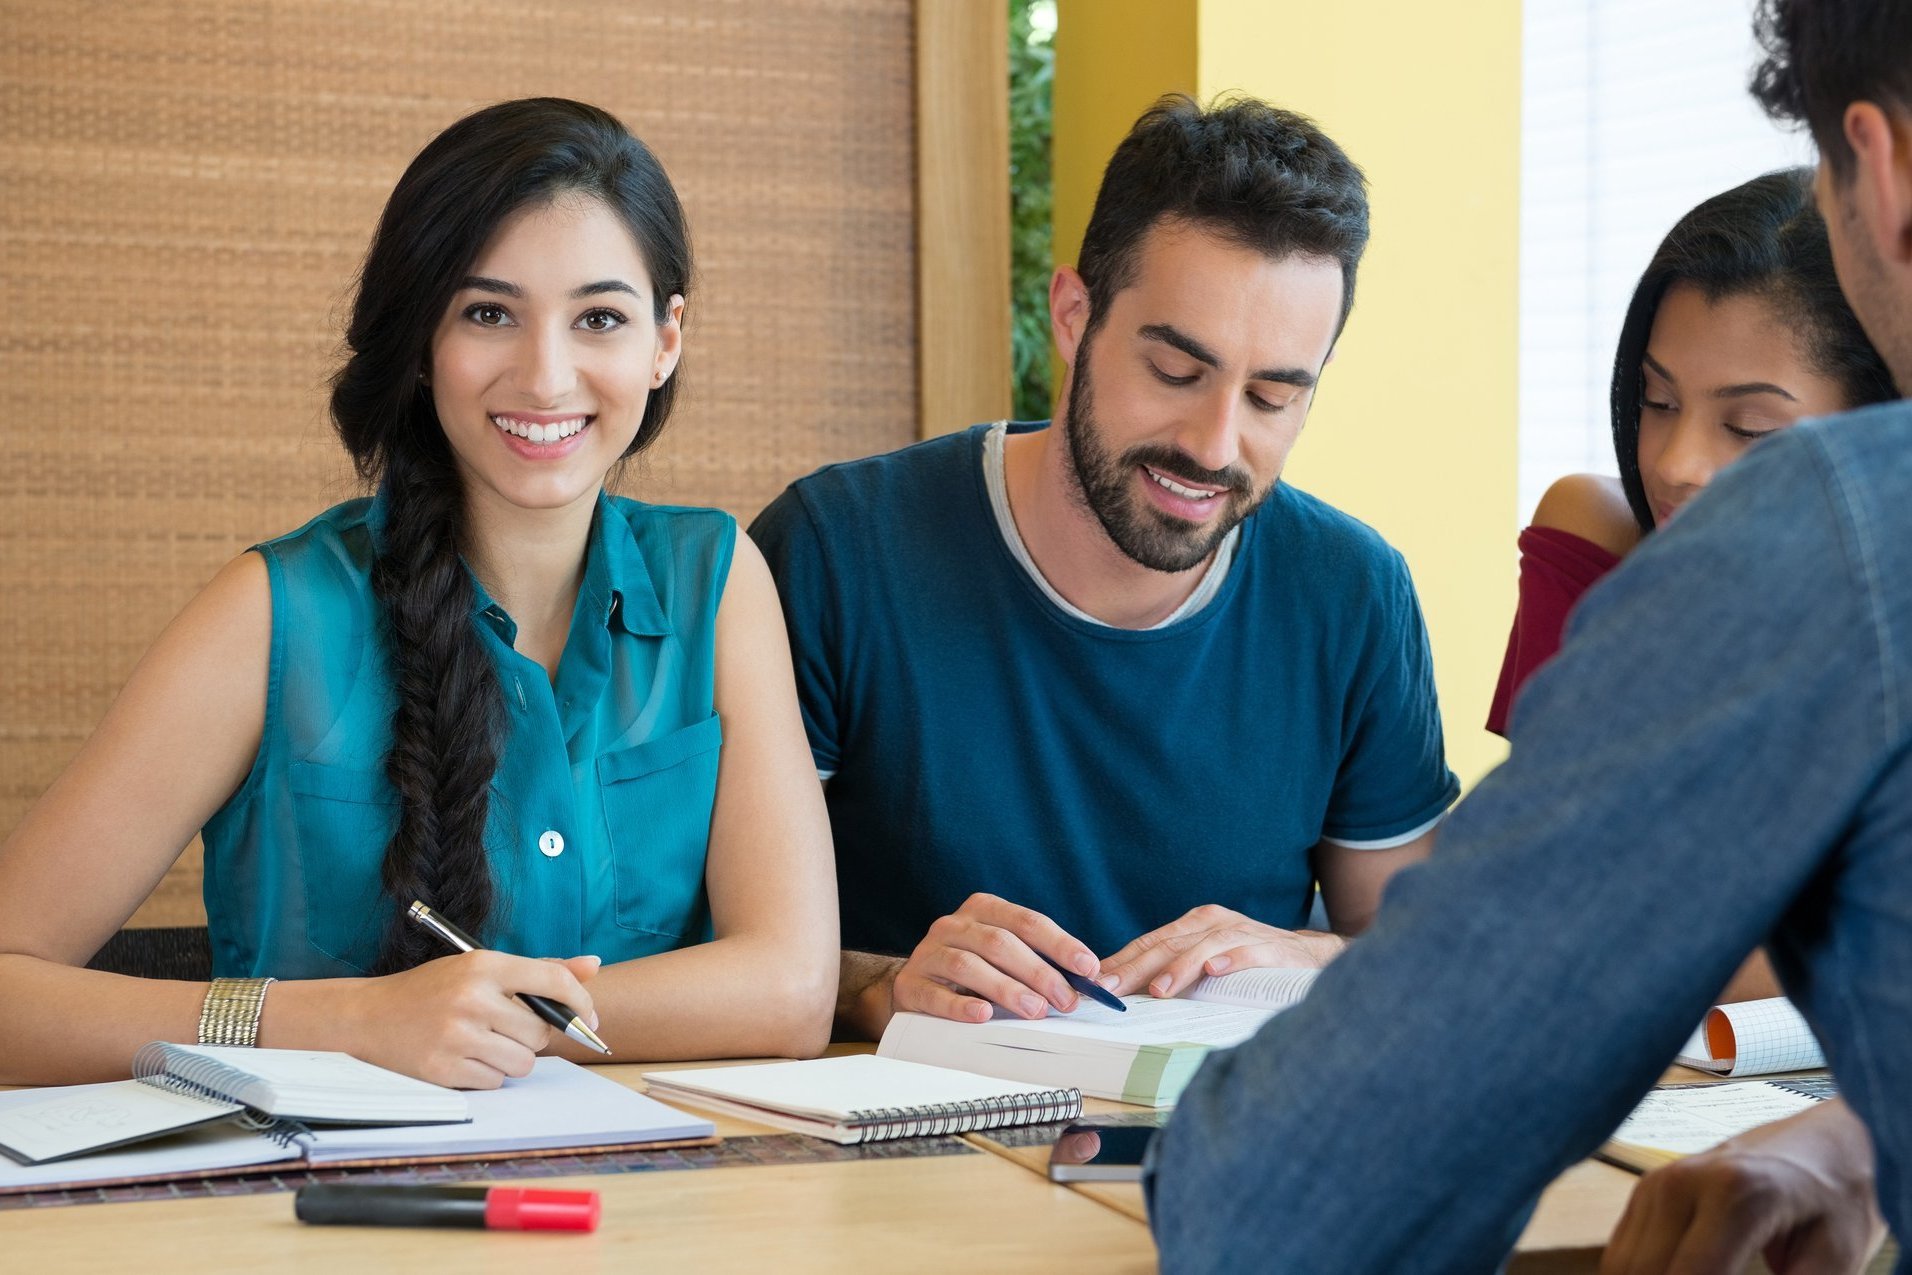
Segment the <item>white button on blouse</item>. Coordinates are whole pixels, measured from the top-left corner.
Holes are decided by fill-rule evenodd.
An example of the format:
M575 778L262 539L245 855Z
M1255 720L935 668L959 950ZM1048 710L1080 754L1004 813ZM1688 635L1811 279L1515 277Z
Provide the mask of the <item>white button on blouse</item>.
M556 858L564 851L564 841L561 835L555 830L547 830L540 837L538 841L538 848L544 856Z

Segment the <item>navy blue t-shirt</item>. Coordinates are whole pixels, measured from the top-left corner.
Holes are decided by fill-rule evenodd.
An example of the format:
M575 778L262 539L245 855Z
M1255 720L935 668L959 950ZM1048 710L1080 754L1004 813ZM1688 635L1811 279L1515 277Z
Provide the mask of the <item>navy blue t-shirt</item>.
M1157 630L1102 627L1061 611L1011 554L992 512L982 470L985 425L883 455L827 467L789 486L750 527L778 582L791 639L803 715L818 770L832 773L826 792L836 849L844 947L904 954L972 892L987 891L1043 912L1102 956L1201 903L1222 903L1272 925L1300 927L1313 899L1309 851L1319 840L1386 841L1430 823L1456 798L1459 784L1446 765L1426 634L1405 562L1367 526L1284 484L1244 523L1235 559L1217 596L1194 614Z

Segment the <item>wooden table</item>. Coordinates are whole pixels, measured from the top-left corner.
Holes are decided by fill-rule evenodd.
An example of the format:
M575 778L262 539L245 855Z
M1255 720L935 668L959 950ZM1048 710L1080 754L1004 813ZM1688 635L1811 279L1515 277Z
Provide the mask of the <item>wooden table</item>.
M1557 1275L1597 1271L1601 1253L1638 1176L1603 1163L1586 1161L1567 1171L1547 1189L1520 1240L1508 1270L1511 1275ZM1074 1183L1069 1188L1145 1226L1146 1213L1139 1183ZM969 1135L969 1141L1034 1173L1047 1175L1048 1147L1007 1147L982 1135ZM1085 1101L1085 1114L1099 1115L1138 1111L1134 1106L1099 1100Z
M293 1218L291 1194L68 1206L0 1213L0 1268L24 1271L137 1271L141 1275L197 1275L226 1269L322 1272L410 1269L515 1275L542 1269L582 1272L686 1271L707 1275L728 1271L933 1272L1151 1272L1156 1264L1138 1187L1128 1184L1053 1185L1046 1180L1047 1147L1007 1150L973 1135L977 1154L835 1163L718 1168L536 1180L524 1184L600 1191L605 1220L596 1235L580 1236L300 1226ZM1567 1172L1546 1191L1509 1270L1525 1275L1597 1270L1599 1253L1637 1178L1623 1171L1589 1161ZM735 1137L775 1132L742 1119L713 1116L720 1136ZM600 1068L606 1076L641 1089L640 1072L659 1065L627 1064ZM1092 1114L1136 1111L1122 1104L1090 1100Z
M511 1185L596 1190L603 1199L603 1223L596 1234L579 1236L467 1231L308 1227L293 1220L291 1193L119 1204L74 1205L0 1213L0 1270L27 1272L135 1272L139 1275L204 1275L215 1271L369 1272L406 1269L459 1275L671 1271L708 1275L729 1271L832 1272L1048 1272L1072 1268L1114 1273L1154 1271L1154 1253L1145 1225L993 1155L978 1153L895 1160L704 1169L533 1180ZM736 1118L714 1116L720 1134L729 1138L775 1131ZM609 1077L642 1089L639 1072L660 1067L629 1064L599 1069Z

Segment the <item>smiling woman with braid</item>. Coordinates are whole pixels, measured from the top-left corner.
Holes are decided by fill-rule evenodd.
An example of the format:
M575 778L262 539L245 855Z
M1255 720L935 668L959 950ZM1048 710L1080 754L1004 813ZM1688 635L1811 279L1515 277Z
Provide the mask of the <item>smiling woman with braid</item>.
M157 640L94 736L0 851L0 1082L68 1083L125 1075L137 1046L154 1039L341 1050L435 1082L483 1089L524 1074L547 1048L588 1060L515 998L538 993L576 1008L623 1059L815 1054L827 1039L838 942L827 823L806 748L777 601L763 559L726 514L608 497L606 477L660 433L674 398L692 259L679 202L657 158L604 111L555 98L494 105L453 125L415 158L389 199L364 266L331 405L339 436L376 495L336 507L224 568ZM83 969L203 828L213 984L136 979ZM401 914L413 898L444 912L490 950L451 956Z

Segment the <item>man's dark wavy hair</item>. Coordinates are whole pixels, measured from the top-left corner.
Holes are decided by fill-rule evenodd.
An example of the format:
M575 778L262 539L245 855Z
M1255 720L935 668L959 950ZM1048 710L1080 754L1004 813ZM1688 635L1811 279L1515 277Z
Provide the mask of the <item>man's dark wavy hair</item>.
M1114 296L1135 281L1138 248L1148 232L1164 220L1176 219L1275 259L1301 255L1334 260L1342 267L1343 289L1340 322L1344 324L1353 302L1356 271L1370 233L1366 183L1360 168L1308 118L1246 97L1203 108L1185 95L1169 95L1144 112L1116 150L1105 171L1076 266L1088 292L1090 316L1086 337L1098 329Z
M1855 157L1844 138L1842 119L1847 106L1861 100L1912 111L1912 5L1903 0L1761 0L1754 18L1755 36L1765 55L1750 83L1753 95L1776 122L1806 124L1836 178L1843 182L1849 177Z

